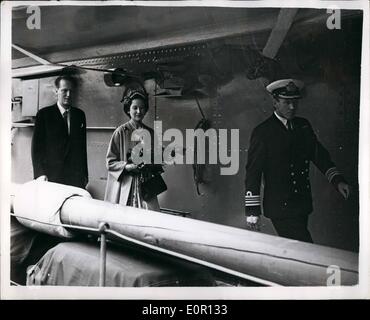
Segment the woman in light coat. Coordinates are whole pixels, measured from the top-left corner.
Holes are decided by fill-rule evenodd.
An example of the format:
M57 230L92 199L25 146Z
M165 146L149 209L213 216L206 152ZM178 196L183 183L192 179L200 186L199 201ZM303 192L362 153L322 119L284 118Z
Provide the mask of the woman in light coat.
M147 195L143 195L143 185L147 180L155 175L161 179L160 174L163 172L162 165L146 164L137 164L132 159L132 153L138 143L143 143L143 141L132 141L133 135L142 136L144 130L150 133L151 147L153 149L154 134L154 130L141 123L148 110L148 99L147 95L139 90L128 90L122 101L124 111L131 119L117 128L114 132L110 141L106 158L106 164L108 171L108 175L105 196L105 200L114 203L152 210L159 211L159 206L157 194L164 191L165 184L158 187L154 182L154 190Z

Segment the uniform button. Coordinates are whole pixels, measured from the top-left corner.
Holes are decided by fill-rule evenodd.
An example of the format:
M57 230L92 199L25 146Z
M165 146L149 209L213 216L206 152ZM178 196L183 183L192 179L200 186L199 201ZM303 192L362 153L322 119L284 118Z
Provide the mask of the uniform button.
M309 187L311 186L307 185L307 189L311 188Z
M291 175L294 176L294 172L291 172Z
M293 191L296 193L299 191L296 189Z
M293 184L296 184L296 181L293 181Z
M303 175L304 173L302 170L301 174Z
M288 203L284 202L284 206L287 206L287 204Z
M308 169L304 170L307 172L310 170Z
M308 164L308 160L305 160L305 163Z
M292 164L290 164L290 167L293 168L295 166Z

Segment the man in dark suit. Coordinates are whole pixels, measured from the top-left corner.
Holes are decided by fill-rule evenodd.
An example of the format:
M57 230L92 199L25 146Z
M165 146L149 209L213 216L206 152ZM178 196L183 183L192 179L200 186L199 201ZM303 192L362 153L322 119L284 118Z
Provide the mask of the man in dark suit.
M57 100L56 104L42 109L37 113L32 142L32 158L34 174L34 179L42 176L46 176L48 181L85 188L88 181L87 152L86 147L86 120L84 112L82 110L72 107L72 96L77 84L76 79L70 76L63 75L58 77L55 81Z
M246 169L245 191L245 208L247 227L253 230L259 230L259 217L261 213L261 200L260 191L262 175L264 180L263 205L264 215L270 218L279 236L312 243L311 235L307 228L308 217L313 209L309 173L310 161L316 166L346 199L349 195L349 187L346 182L333 163L328 152L318 140L308 120L295 116L303 85L301 81L290 79L282 79L269 84L266 88L273 98L274 114L254 129L251 136Z

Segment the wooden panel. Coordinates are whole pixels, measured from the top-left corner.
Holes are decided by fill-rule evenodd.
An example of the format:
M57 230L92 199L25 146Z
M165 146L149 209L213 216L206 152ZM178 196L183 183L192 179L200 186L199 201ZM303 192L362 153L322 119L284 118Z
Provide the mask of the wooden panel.
M16 129L12 129L13 138L11 150L11 155L12 159L11 164L11 178L12 182L19 183L23 183L33 179L33 172L31 156L31 141L33 132L33 128L18 128Z
M15 97L22 97L22 81L19 79L12 79L12 122L20 121L23 120L22 113L22 101L18 100L19 99L15 100L14 101Z
M26 80L22 81L22 95L23 99L22 104L22 116L35 116L38 110L38 79L34 79L30 80Z
M54 81L56 77L46 77L48 78L43 78L39 79L39 109L41 109L47 106L49 106L57 102L55 90Z
M105 161L109 142L113 132L113 130L89 130L87 138L88 165L89 175L89 183L87 189L95 199L103 200L104 198L107 176L107 171Z

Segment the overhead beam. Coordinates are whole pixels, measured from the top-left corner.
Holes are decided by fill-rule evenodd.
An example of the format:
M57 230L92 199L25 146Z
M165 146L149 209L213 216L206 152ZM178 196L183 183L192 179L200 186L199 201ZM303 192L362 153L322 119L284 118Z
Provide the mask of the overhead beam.
M12 43L12 48L13 48L27 56L41 64L44 65L50 64L50 62L49 61L38 56L29 51L24 49L17 45L13 44Z
M64 68L63 66L47 65L37 65L39 66L34 66L16 69L12 69L12 77L15 78L20 78L41 75L51 74L59 71L63 69Z
M193 44L212 40L244 35L258 32L271 30L273 26L273 21L269 19L262 19L259 21L253 21L252 25L250 19L246 19L237 21L233 24L226 25L216 24L209 25L202 28L186 30L182 30L181 33L174 33L167 35L161 35L157 37L135 39L127 41L104 44L100 44L92 46L62 51L52 52L44 54L45 59L54 63L58 63L92 58L143 50L147 50L170 46ZM17 63L14 59L12 67L24 67L29 65ZM24 59L18 60L22 63L32 63L32 61Z
M272 58L275 57L285 38L289 30L296 15L297 9L291 8L285 8L280 11L275 25L272 19L262 19L257 23L253 22L252 27L250 19L239 20L232 25L217 25L207 26L198 30L183 30L181 34L175 34L148 39L138 39L122 42L109 43L62 51L49 52L43 55L45 59L54 63L60 63L64 62L95 58L108 55L112 55L126 53L141 50L157 49L162 47L191 44L198 42L202 42L219 39L228 39L240 36L251 36L251 43L263 35L272 29L268 40L263 51L264 56ZM302 36L312 24L318 25L327 19L327 15L323 14L318 15L312 12L299 11L296 22L291 29L291 35L297 35ZM28 57L12 60L12 69L35 65L35 61ZM353 13L351 10L345 10L342 14L342 19L350 19L359 16L358 12Z

